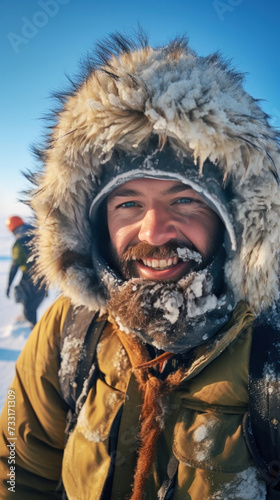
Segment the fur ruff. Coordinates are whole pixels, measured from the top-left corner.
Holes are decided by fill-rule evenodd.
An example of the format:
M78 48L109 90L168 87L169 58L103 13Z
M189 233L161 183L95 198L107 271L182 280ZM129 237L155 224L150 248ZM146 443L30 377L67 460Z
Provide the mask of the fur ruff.
M98 283L91 259L92 237L88 213L91 202L98 192L99 180L103 165L117 149L134 152L143 149L152 137L158 136L159 143L163 148L167 137L181 154L192 155L199 171L208 157L231 183L234 197L231 208L237 239L237 253L227 262L226 271L227 281L237 300L245 299L257 314L278 299L279 287L278 281L279 269L278 258L280 235L280 202L278 180L280 163L278 133L268 124L268 118L254 99L243 90L241 76L235 72L216 54L201 58L189 49L186 39L176 40L167 46L155 49L149 46L142 35L139 45L121 36L115 36L98 48L102 60L96 63L88 62L87 74L81 83L60 98L62 105L55 118L56 122L47 143L39 154L45 166L35 179L37 186L32 193L30 202L37 219L35 251L38 255L38 272L46 277L47 284L57 287L77 305L85 305L91 309L104 311L109 282Z

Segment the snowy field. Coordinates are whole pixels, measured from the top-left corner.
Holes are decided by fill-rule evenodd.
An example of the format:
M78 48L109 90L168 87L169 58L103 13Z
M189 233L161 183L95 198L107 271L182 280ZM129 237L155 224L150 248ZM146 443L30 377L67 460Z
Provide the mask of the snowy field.
M22 306L14 302L13 286L20 280L21 272L19 271L12 286L9 300L6 296L6 291L8 275L11 262L11 249L14 240L12 235L6 230L4 220L0 219L0 316L1 320L0 329L0 378L1 382L0 387L0 411L1 411L9 387L13 378L15 362L21 351L29 335L31 330L27 323L18 319L22 313ZM38 318L40 318L44 312L55 299L57 294L50 292L48 297L43 301L38 310Z

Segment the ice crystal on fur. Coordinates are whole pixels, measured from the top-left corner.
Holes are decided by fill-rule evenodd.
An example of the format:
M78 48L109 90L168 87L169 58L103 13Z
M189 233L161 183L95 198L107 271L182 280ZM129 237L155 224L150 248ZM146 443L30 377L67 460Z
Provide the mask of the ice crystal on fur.
M160 349L176 352L188 349L203 342L203 338L206 332L209 338L227 319L229 298L224 295L217 297L213 289L213 281L208 269L196 273L192 273L178 282L168 282L154 281L137 278L130 279L111 291L111 297L108 305L110 314L115 320L122 331L136 334L149 343ZM208 317L213 310L217 311L211 321Z
M162 309L164 318L173 324L177 321L180 313L180 309L182 306L184 301L183 299L183 295L176 291L171 291L171 293L167 290L162 293L162 295L154 302L153 307L155 308Z
M178 256L181 260L186 261L193 260L199 264L203 263L202 262L202 257L200 253L193 250L191 250L188 248L187 247L181 248L178 247L177 250Z

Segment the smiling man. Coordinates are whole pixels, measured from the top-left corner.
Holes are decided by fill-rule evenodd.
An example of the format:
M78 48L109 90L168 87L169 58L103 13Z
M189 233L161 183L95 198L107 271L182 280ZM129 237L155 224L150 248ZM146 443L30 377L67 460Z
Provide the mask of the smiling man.
M163 350L181 351L202 343L202 337L210 336L228 317L226 310L231 305L230 294L226 294L223 278L223 267L225 256L224 244L225 227L218 213L224 213L218 200L212 209L208 204L206 191L202 189L203 182L197 180L197 188L204 193L204 197L187 184L174 180L164 179L166 172L158 170L157 178L147 176L125 182L127 176L122 174L121 183L116 189L112 181L110 185L111 193L105 186L109 245L110 251L108 257L109 262L125 281L124 285L111 290L108 308L110 315L139 335L142 339ZM151 163L158 164L159 169L166 158L180 166L170 148L166 147L164 153L156 149L151 152ZM217 317L206 327L206 317L210 312ZM90 211L93 222L96 217L95 200ZM186 311L192 307L192 316ZM137 177L142 175L138 168ZM117 176L116 183L121 182Z
M216 55L198 57L183 38L157 50L149 47L142 34L138 44L116 34L100 49L101 62L89 68L86 78L65 95L51 136L40 153L43 165L30 200L37 219L35 251L39 277L44 274L48 283L61 289L62 294L37 325L17 363L17 372L11 388L16 399L16 492L10 493L6 485L9 472L9 400L4 409L1 422L1 499L138 500L262 500L279 498L279 460L277 374L273 364L280 342L268 345L263 342L274 330L278 294L280 218L278 135L257 103L244 91L240 78ZM254 395L251 389L254 365L258 370ZM266 370L261 370L260 354L267 353ZM263 343L256 344L252 339L260 335Z
M218 216L194 190L179 182L144 178L128 182L113 191L108 198L107 211L109 235L113 251L116 256L117 264L125 278L138 277L154 280L178 280L191 271L190 263L192 254L195 261L206 264L215 253L221 241L219 234L221 227ZM196 250L196 252L178 252L178 248ZM126 269L122 269L122 262L127 262ZM129 262L132 268L129 272Z

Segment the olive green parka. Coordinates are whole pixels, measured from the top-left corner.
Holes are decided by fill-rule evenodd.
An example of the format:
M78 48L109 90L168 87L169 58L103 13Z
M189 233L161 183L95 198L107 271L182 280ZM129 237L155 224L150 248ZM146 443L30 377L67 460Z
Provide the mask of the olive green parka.
M66 423L67 406L62 398L58 374L60 361L60 337L67 312L70 304L68 299L60 298L45 314L34 330L17 362L16 375L11 387L15 395L15 412L16 484L15 493L8 490L9 456L9 436L8 405L4 407L1 423L1 475L0 498L24 500L60 498L55 492L62 472L63 480L69 500L100 500L107 480L112 481L112 500L130 499L137 456L139 423L139 416L142 402L137 383L127 354L112 324L108 321L97 347L96 369L98 374L95 386L91 388L74 429L64 450L64 431ZM241 301L217 340L199 349L186 370L184 379L168 398L168 408L163 429L158 439L155 462L145 488L145 500L155 500L161 487L167 476L168 463L173 453L179 463L174 496L174 500L200 500L233 498L237 500L244 500L242 487L252 487L253 493L250 498L265 499L265 486L257 477L242 433L242 422L248 406L248 364L250 351L253 315L247 305ZM117 444L114 454L110 458L110 445L118 432ZM62 363L72 364L65 351Z

